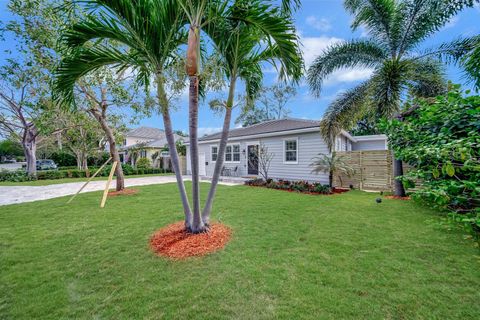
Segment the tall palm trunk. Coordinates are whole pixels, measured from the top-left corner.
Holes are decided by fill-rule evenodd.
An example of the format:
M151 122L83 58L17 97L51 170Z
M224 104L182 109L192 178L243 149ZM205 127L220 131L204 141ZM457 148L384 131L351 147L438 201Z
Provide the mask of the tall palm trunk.
M189 77L190 84L189 89L189 117L190 153L192 180L193 223L191 228L191 232L198 233L205 231L206 228L201 217L200 206L199 162L198 147L198 110L199 88L199 80L198 76L199 72L200 44L200 27L194 24L190 26L188 40L186 68L186 72Z
M199 172L198 138L198 98L199 80L197 76L190 76L189 103L189 124L190 146L191 174L192 172L192 192L193 214L193 219L192 232L195 233L202 232L206 229L202 219L200 211L200 195Z
M398 177L403 176L403 165L401 160L395 159L393 161L394 181L394 194L395 196L404 197L406 196L405 190L402 182L396 179Z
M192 218L191 209L189 204L183 179L180 166L178 154L176 147L170 115L168 107L168 103L161 76L157 76L157 93L160 104L164 124L164 128L167 141L169 147L170 157L173 169L176 176L177 185L179 190L182 203L184 211L185 219L185 228L190 231L192 227Z
M218 183L223 166L224 162L224 157L227 144L231 120L232 110L234 100L234 96L236 81L235 77L232 75L230 83L229 94L227 101L222 132L218 153L210 188L208 195L202 214L202 218L205 224L208 226L210 221L210 216L215 195Z

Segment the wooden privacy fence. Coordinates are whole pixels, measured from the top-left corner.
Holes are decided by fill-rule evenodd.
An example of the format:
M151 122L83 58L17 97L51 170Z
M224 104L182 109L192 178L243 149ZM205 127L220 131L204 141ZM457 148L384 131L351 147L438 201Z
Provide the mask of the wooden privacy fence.
M393 167L391 150L381 150L379 151L359 151L337 152L338 155L342 156L345 162L355 170L355 174L351 177L343 175L334 177L334 182L335 186L348 187L352 184L356 189L365 190L392 191L393 187Z

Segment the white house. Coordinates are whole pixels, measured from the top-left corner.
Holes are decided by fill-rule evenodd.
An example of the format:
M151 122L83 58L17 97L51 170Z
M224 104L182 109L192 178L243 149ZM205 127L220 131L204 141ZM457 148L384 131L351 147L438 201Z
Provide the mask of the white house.
M277 120L268 121L247 127L230 130L222 174L243 177L253 177L258 176L259 172L257 153L260 145L266 147L273 156L270 165L269 176L275 179L304 180L328 183L328 174L313 174L311 164L314 158L320 153L329 154L327 145L319 133L319 121L289 118ZM384 135L372 136L352 136L343 129L335 141L335 151L370 150L387 150L386 138ZM212 177L218 154L218 146L221 136L221 132L205 136L199 139L200 176ZM191 174L189 151L187 146L187 174Z
M143 126L129 131L125 136L123 145L119 147L120 152L119 152L123 163L128 163L134 166L136 161L140 158L147 158L151 160L154 167L158 167L160 165L160 161L169 158L169 153L165 149L167 142L164 130L156 128ZM184 138L174 133L175 141L183 140ZM167 165L168 161L166 161Z

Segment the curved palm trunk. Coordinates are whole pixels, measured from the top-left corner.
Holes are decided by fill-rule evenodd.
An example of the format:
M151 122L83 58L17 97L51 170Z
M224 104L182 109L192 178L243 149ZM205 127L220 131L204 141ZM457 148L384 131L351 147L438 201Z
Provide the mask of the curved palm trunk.
M396 179L398 177L403 176L403 168L402 161L397 159L393 159L394 183L394 194L395 196L404 197L406 196L405 190L403 185L402 182Z
M157 88L158 98L161 104L161 108L164 125L165 134L169 148L170 156L174 172L176 176L177 185L179 190L182 203L184 211L185 219L185 228L190 231L192 227L192 215L181 171L178 154L175 143L171 119L167 104L168 104L165 91L163 86L163 82L160 76L157 79Z
M226 107L223 126L221 138L216 162L212 179L211 185L205 205L202 214L202 218L205 224L208 226L210 221L210 216L215 195L216 191L222 168L223 168L225 151L228 140L229 131L230 127L232 111L235 88L236 81L233 76L230 82L229 96L227 102Z
M198 113L199 81L198 76L190 76L189 101L189 124L190 146L191 174L192 172L192 191L193 213L192 233L197 233L205 231L206 228L203 222L200 211L200 196L199 173L198 141Z

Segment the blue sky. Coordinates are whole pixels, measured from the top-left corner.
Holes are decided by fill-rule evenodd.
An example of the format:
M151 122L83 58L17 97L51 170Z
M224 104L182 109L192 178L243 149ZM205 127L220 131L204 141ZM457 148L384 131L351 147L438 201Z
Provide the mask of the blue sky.
M343 8L341 0L303 0L301 9L295 15L297 29L302 43L304 57L307 67L324 48L333 42L363 37L362 30L352 32L350 28L351 16L347 14ZM298 88L298 94L289 104L290 116L299 118L320 119L325 110L337 93L354 86L369 76L371 70L359 69L338 71L328 79L320 98L314 98L309 92L308 88L303 80ZM443 42L452 40L461 35L472 35L480 33L480 7L465 10L457 16L434 36L428 39L424 44L423 48L430 48ZM211 133L219 130L223 122L222 117L211 112L206 102L201 105L199 115L199 134ZM172 116L175 129L187 131L188 125L188 108L186 92L175 102L177 107ZM447 67L447 77L457 83L463 83L461 71L455 67ZM140 120L140 125L152 126L163 128L163 124L159 115ZM7 0L0 0L0 17L2 21L10 20L12 17L6 9ZM276 73L267 70L265 77L265 85L270 85L276 82ZM7 39L7 43L2 44L7 48L13 48L13 39ZM6 56L1 49L0 54L0 63ZM238 114L238 110L234 110L233 120Z

